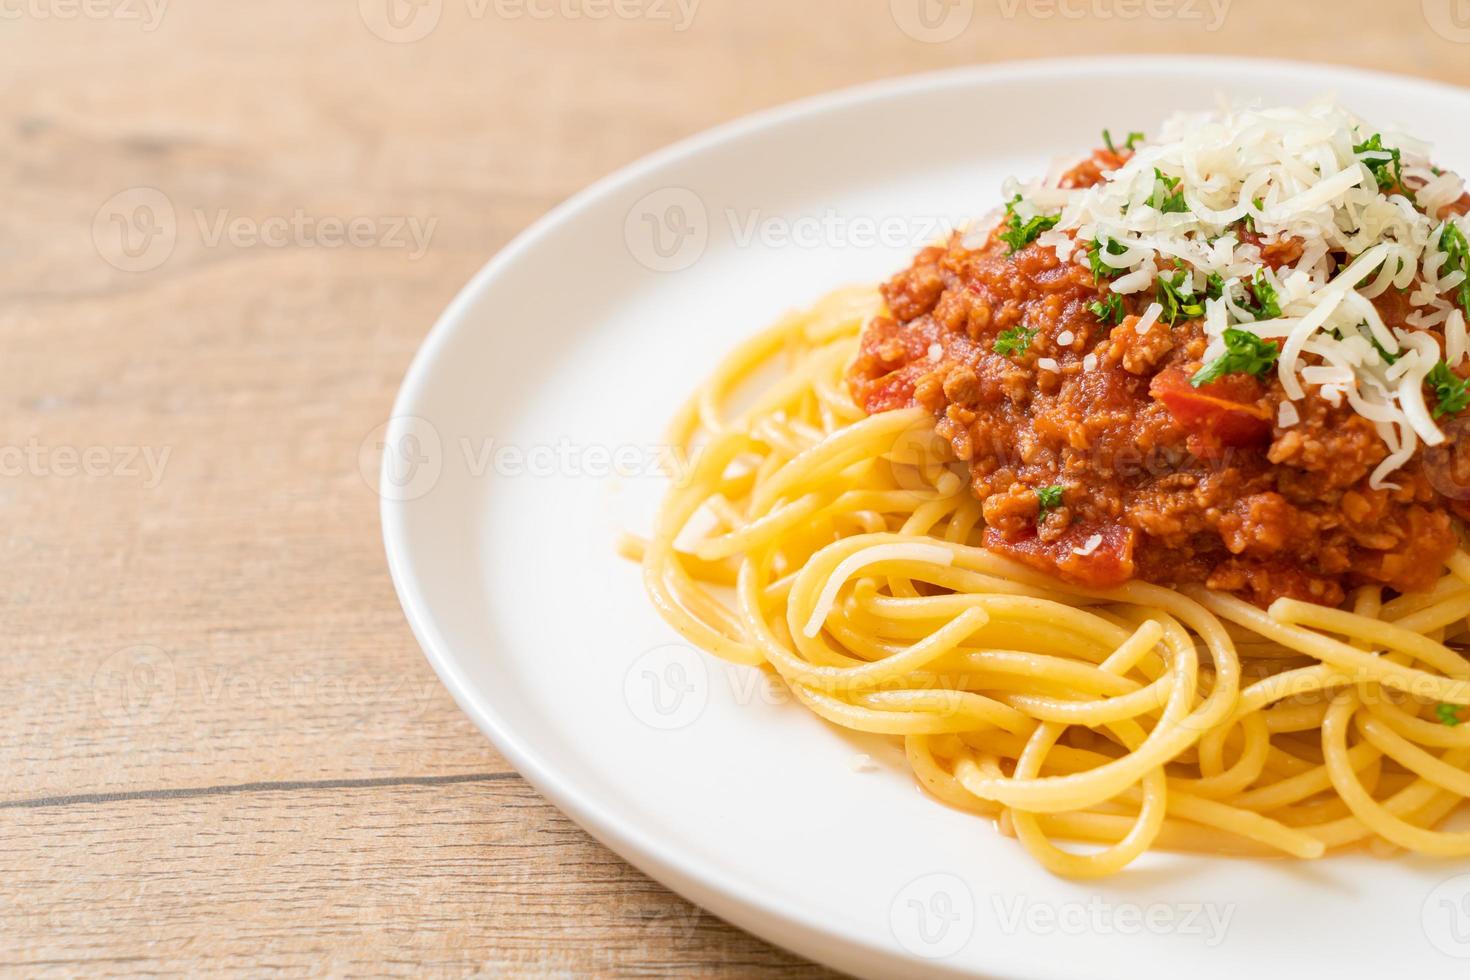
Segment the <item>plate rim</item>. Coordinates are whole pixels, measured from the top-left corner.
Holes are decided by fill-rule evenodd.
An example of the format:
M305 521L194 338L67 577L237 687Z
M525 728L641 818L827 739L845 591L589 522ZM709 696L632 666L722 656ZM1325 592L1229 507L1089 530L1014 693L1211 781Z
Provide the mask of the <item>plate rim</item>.
M437 628L413 560L404 501L380 493L380 518L386 562L402 611L426 659L463 712L526 781L570 819L621 858L690 901L762 939L812 961L867 976L895 970L965 978L975 974L958 963L919 959L842 926L842 920L760 892L753 883L730 875L647 830L622 820L517 734L496 709L492 698L482 697L461 673L456 652ZM816 94L743 115L698 132L638 158L571 195L517 234L481 267L438 316L410 362L392 406L385 443L405 433L442 351L486 292L527 253L596 202L666 166L772 127L869 102L1002 80L1023 81L1100 76L1123 71L1176 72L1202 75L1259 70L1318 78L1327 89L1338 79L1387 82L1448 96L1470 97L1470 88L1411 74L1312 61L1227 55L1129 54L1010 60L892 76ZM1026 973L1040 980L1063 980L1070 974L1043 961Z

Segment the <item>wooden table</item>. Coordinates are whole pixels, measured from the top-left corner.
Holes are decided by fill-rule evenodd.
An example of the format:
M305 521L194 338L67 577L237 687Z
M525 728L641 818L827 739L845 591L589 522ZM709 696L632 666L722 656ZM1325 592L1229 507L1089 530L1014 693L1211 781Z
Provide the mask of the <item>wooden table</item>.
M1122 20L1134 0L1071 0L1072 20L1044 0L982 0L953 40L915 40L881 0L621 0L631 20L568 0L425 0L440 20L384 19L383 1L9 0L0 5L0 148L4 435L0 437L0 598L3 602L0 970L19 973L162 972L815 975L821 973L685 904L590 840L513 773L441 690L405 626L383 563L375 497L360 471L408 361L437 312L480 264L537 216L584 184L668 142L752 110L855 82L976 61L1126 51L1230 52L1338 61L1470 82L1470 41L1439 0L1438 34L1417 3L1235 1L1219 26L1203 0L1155 0L1170 17Z

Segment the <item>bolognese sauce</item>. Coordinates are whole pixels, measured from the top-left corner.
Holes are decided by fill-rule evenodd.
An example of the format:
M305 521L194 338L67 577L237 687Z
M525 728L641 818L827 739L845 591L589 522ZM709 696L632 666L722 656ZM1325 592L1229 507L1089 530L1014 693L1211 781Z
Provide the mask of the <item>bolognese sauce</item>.
M1391 482L1372 478L1392 452L1378 428L1341 397L1329 397L1309 383L1304 397L1292 401L1275 372L1250 361L1272 362L1281 344L1244 337L1241 359L1212 368L1204 320L1188 302L1171 317L1148 314L1156 291L1118 295L1095 265L1065 260L1016 220L971 243L961 233L926 250L882 288L887 310L868 324L848 380L857 402L870 414L914 405L928 409L956 459L967 465L972 491L982 501L986 547L1085 587L1111 587L1135 578L1168 585L1200 584L1266 604L1283 595L1336 606L1358 584L1415 592L1432 586L1458 541L1452 515L1470 516L1465 501L1440 493L1419 452L1395 471ZM1128 150L1101 149L1061 178L1058 187L1087 188L1128 161ZM1262 265L1278 270L1302 259L1303 243L1284 235L1265 241L1246 222L1238 236L1258 246ZM1404 328L1410 311L1401 290L1389 289L1372 302L1390 328ZM1272 302L1263 278L1240 285L1241 304ZM1470 199L1462 198L1449 209L1463 214Z

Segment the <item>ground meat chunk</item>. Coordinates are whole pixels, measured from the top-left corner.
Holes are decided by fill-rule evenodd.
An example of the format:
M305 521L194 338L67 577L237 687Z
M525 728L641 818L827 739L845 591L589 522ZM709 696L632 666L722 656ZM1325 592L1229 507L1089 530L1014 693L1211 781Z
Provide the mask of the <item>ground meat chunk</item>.
M1267 456L1270 463L1309 472L1322 485L1332 488L1348 488L1368 477L1387 454L1387 448L1370 422L1355 413L1346 404L1335 407L1320 397L1311 397L1298 404L1299 423L1288 428L1277 428Z
M1106 358L1110 364L1120 364L1128 372L1137 375L1151 375L1167 353L1174 348L1173 332L1163 325L1155 323L1145 333L1139 333L1137 327L1143 318L1136 316L1129 316L1109 334Z

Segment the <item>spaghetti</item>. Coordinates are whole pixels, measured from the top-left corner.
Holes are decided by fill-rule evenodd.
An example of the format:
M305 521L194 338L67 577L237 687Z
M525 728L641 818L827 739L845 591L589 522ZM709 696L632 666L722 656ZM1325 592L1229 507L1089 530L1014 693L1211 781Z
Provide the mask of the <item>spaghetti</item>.
M688 641L728 661L774 671L806 708L842 729L900 737L917 781L940 802L993 819L1045 867L1062 875L1089 879L1117 872L1151 848L1310 859L1353 846L1447 856L1470 856L1470 833L1443 829L1470 797L1470 726L1451 721L1470 716L1470 663L1448 644L1470 633L1470 555L1457 549L1430 590L1394 596L1379 586L1359 587L1345 610L1282 597L1265 609L1201 585L1174 589L1136 580L1108 590L1071 585L983 548L983 508L921 407L866 414L845 384L863 329L885 306L875 289L851 289L787 318L734 351L675 418L668 440L696 462L666 497L649 540L626 539L624 553L641 562L646 589L660 614Z

